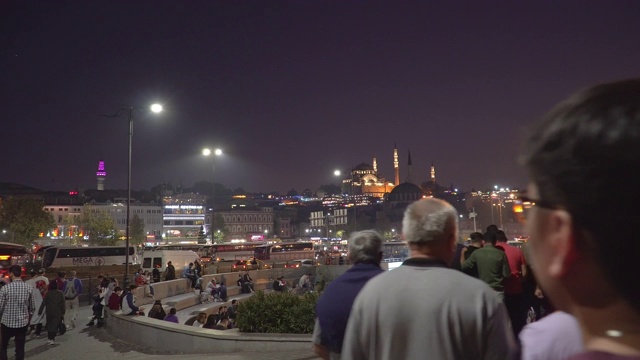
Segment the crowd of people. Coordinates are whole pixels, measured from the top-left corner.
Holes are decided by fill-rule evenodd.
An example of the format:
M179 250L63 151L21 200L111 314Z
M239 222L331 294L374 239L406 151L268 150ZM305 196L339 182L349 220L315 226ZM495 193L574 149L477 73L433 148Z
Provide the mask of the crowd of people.
M531 206L526 213L526 232L530 235L524 251L506 244L506 235L493 225L486 232L472 234L469 246L459 245L458 212L451 204L436 198L420 199L406 208L402 222L402 235L410 250L410 257L398 268L385 272L380 269L382 237L371 229L354 233L349 240L349 261L353 266L329 284L318 300L313 338L314 349L324 359L505 359L640 360L640 283L635 278L635 255L640 252L640 242L635 240L635 208L640 200L640 192L632 191L637 181L628 172L640 164L640 80L628 80L596 86L579 92L555 107L531 130L521 155L521 162L531 178L527 190L519 199ZM67 327L74 328L82 285L73 272L48 282L41 272L27 283L21 280L21 268L13 265L9 270L11 282L0 289L1 336L0 359L6 359L9 340L15 338L16 359L24 359L24 343L28 331L37 336L46 327L49 344L55 343L56 331L63 319ZM101 311L105 305L126 315L144 315L132 291L139 285L133 284L124 295L113 279L103 277L95 298L94 319L100 325ZM238 313L233 300L231 306L221 306L217 314L200 314L193 324L204 328L225 329L232 327L232 314ZM148 313L149 317L180 323L175 307L166 314L160 301L156 301ZM199 276L196 264L191 264L181 273L195 287ZM238 277L238 286L250 293L254 291L253 281L247 272ZM306 273L295 286L303 289L312 286ZM286 288L283 277L273 287Z
M523 251L506 243L506 236L495 226L490 226L484 234L473 233L468 247L458 243L458 213L452 205L440 199L428 198L411 203L404 212L402 235L410 250L410 257L393 271L383 272L379 269L381 236L374 231L356 232L349 240L349 256L354 266L329 284L316 305L316 323L313 336L314 350L324 359L505 359L640 360L640 283L635 280L634 257L640 250L640 243L635 240L635 207L640 199L640 192L633 191L635 180L627 171L640 165L640 78L600 85L578 92L555 107L531 130L519 160L531 177L527 191L521 194L523 220L529 239ZM401 294L401 305L389 294Z

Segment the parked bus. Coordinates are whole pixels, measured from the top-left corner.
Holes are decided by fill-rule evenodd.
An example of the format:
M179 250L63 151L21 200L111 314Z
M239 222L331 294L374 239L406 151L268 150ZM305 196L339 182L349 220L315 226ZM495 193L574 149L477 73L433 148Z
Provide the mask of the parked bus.
M21 245L13 243L0 242L0 277L8 277L9 266L18 265L22 266L22 271L23 275L26 275L26 267L30 260L30 252L26 246Z
M193 244L167 244L165 245L158 245L152 248L152 250L188 250L196 252L197 252L205 245Z
M126 263L126 248L121 246L95 246L87 247L65 246L46 246L39 249L34 256L34 268L64 267L102 266L106 265L122 265ZM135 247L129 246L129 264L137 264L137 257Z
M224 243L205 245L200 249L199 253L202 259L215 261L226 260L245 260L253 256L256 248L265 244L264 242L243 242L241 243Z
M314 259L315 257L314 246L312 242L286 242L278 243L256 246L254 253L254 258L265 261L269 260L274 261L284 261L300 259Z

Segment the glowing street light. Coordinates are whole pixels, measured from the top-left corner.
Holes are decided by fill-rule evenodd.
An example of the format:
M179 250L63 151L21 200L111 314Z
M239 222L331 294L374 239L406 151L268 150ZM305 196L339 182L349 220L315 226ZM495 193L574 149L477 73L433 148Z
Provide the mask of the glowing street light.
M212 150L208 148L201 149L204 156L212 156L212 167L213 171L212 182L212 199L211 222L211 231L210 231L212 238L213 243L213 232L215 228L215 215L214 217L215 209L215 156L222 156L222 150L218 148Z
M122 108L112 115L101 115L107 117L118 117L126 112L127 114L129 125L128 163L128 174L127 193L126 216L126 231L125 248L126 246L125 255L125 273L123 285L126 290L129 286L129 262L130 232L130 215L131 193L131 180L132 158L132 150L133 128L134 112L140 110L132 106L126 108ZM160 104L155 103L150 106L150 110L155 114L162 112L163 108Z

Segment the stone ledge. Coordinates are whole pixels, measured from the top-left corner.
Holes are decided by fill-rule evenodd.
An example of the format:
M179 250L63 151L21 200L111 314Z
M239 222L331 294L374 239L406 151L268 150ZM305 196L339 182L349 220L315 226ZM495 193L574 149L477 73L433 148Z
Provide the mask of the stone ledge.
M158 350L177 353L203 354L210 353L248 351L270 351L286 349L308 349L312 347L311 334L265 334L243 333L233 330L218 330L197 328L192 326L172 323L141 316L126 316L109 311L105 330L113 336L122 340Z

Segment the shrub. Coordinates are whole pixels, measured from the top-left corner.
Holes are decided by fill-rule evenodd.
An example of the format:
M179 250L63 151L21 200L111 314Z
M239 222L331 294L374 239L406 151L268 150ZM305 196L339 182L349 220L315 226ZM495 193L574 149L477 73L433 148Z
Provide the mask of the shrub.
M315 307L318 297L318 293L307 293L303 295L297 295L287 292L266 294L261 291L257 291L253 296L239 304L238 313L236 321L236 325L241 332L256 333L283 333L310 334L313 332L315 317Z

